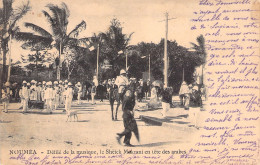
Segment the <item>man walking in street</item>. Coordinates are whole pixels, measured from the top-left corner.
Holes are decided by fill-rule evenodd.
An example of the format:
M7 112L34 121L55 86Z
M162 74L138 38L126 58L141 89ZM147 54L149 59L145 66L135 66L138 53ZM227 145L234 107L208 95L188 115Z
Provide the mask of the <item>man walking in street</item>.
M132 145L130 143L131 138L132 134L131 132L134 132L136 136L138 141L139 141L139 137L138 128L135 120L133 111L135 104L135 97L134 93L135 89L134 85L131 82L130 89L126 91L123 97L122 108L123 112L123 116L124 130L122 133L117 133L117 138L116 138L119 144L121 144L121 139L124 135L124 142L125 146L127 146L132 147ZM132 85L134 86L131 86Z

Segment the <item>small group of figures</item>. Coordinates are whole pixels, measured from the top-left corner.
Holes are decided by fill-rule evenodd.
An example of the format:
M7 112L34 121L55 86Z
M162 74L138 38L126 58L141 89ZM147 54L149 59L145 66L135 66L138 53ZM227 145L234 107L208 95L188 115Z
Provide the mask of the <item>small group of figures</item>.
M46 104L46 106L47 112L52 113L54 109L55 110L61 107L65 106L65 109L67 112L71 110L71 105L74 93L77 92L78 98L77 96L77 101L79 105L82 93L82 86L79 81L74 87L72 83L67 81L66 79L63 83L63 81L45 82L46 81L40 82L36 82L34 79L30 82L23 81L21 89L19 89L19 96L21 100L22 110L23 108L23 114L27 112L29 107L31 107L30 105L34 104L34 108L38 108L43 109ZM8 105L10 98L12 94L11 89L10 91L11 86L10 82L6 82L3 87L2 92L2 100L4 108L4 112L8 113Z
M185 110L189 110L189 107L202 107L202 98L203 96L206 97L206 94L205 89L203 84L200 88L198 84L189 84L189 85L184 81L183 81L180 88L179 94L180 102L180 106L184 107Z

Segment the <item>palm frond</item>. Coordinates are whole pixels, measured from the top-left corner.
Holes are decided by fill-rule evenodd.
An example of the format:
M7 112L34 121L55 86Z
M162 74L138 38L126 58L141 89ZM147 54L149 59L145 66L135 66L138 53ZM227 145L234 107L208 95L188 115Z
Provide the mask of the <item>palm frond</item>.
M23 32L18 32L14 34L14 38L18 41L23 41L37 43L41 42L45 42L46 44L50 44L53 40L51 38L47 38L42 36L34 35L33 33Z
M14 10L12 15L10 19L12 22L9 29L13 29L16 24L16 22L20 20L29 10L30 12L31 7L30 6L29 0L27 3L22 5L22 6L19 7Z
M70 37L74 37L74 38L78 37L79 32L80 32L86 29L86 23L87 22L83 21L77 25L68 35Z
M44 29L37 25L31 23L27 23L26 21L25 26L25 27L33 29L34 31L42 35L43 37L50 38L52 37L52 35Z
M56 25L55 24L54 20L53 19L47 11L44 10L42 11L44 15L47 19L47 20L51 25L52 26Z
M62 7L65 11L66 15L69 17L70 16L70 12L67 6L63 1L61 5Z
M0 24L3 24L4 22L3 16L2 18L4 11L3 13L3 8L0 8ZM0 30L1 30L1 29L0 28Z
M68 22L68 18L69 16L66 10L67 9L60 8L59 6L51 4L48 4L46 7L50 8L49 9L52 13L52 18L54 21L56 26L53 26L53 30L54 34L56 34L57 36L64 37L61 35L66 34Z
M190 47L196 51L200 50L199 49L199 46L196 44L191 42L190 45L191 43L192 47Z

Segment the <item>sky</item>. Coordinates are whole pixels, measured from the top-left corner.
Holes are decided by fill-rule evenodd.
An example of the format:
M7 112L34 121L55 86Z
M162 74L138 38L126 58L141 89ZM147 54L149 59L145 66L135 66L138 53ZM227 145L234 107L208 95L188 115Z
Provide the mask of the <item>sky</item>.
M111 19L116 18L120 21L123 27L123 33L127 34L134 33L130 42L130 46L142 42L151 42L158 43L161 39L165 37L165 13L169 12L169 18L176 18L168 21L168 40L176 40L179 44L188 48L191 46L189 42L196 42L196 37L200 34L196 34L190 30L191 24L190 20L192 16L192 13L195 9L199 1L197 0L118 0L54 0L30 0L30 4L32 8L18 23L18 25L22 31L33 32L24 27L24 22L29 22L38 25L51 32L47 21L42 12L42 10L48 10L45 6L49 3L60 5L62 2L66 3L70 11L70 14L68 28L68 33L78 24L83 20L86 22L87 26L86 30L82 31L79 37L90 37L94 33L104 32L108 29ZM26 55L29 51L25 51L20 47L21 43L14 41L12 43L12 58L15 62L20 59L21 54ZM27 0L15 0L14 4L14 8L22 4L27 2Z

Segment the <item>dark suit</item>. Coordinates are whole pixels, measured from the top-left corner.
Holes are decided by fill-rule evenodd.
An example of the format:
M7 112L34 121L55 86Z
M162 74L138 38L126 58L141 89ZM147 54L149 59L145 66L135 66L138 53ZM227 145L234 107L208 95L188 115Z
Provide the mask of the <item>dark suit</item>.
M124 141L125 144L129 145L132 134L131 132L137 130L137 125L133 115L133 109L135 105L135 98L133 92L130 96L124 96L122 106L123 114L122 118L123 117L124 128L125 128L123 132L119 134L118 134L120 138L124 136L125 136ZM127 91L126 94L127 95L127 93L130 91Z

